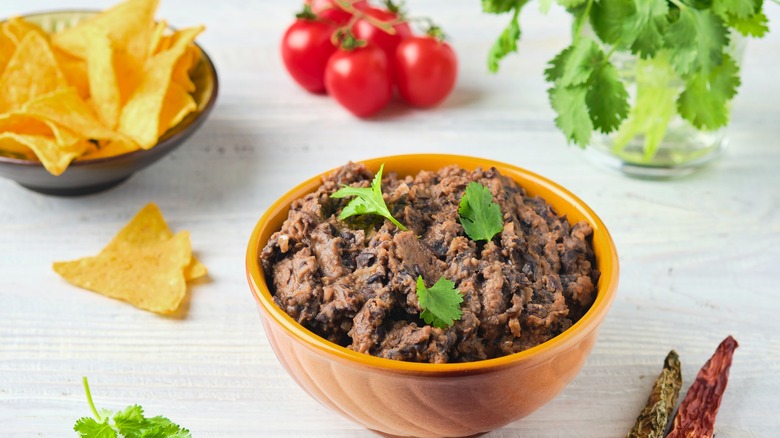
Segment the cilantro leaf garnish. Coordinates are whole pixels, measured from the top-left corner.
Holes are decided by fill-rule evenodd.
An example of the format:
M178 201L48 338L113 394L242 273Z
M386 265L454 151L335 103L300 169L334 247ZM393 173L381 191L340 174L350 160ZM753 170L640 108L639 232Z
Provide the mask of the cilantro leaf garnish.
M389 220L401 230L405 231L408 229L394 218L391 214L383 198L381 186L383 167L382 163L371 184L371 188L358 188L346 186L329 196L337 199L351 196L355 196L342 211L339 216L340 221L355 215L366 214L375 214L383 217Z
M424 311L419 315L426 323L438 328L446 328L452 325L455 320L460 320L462 313L460 306L463 301L463 297L455 287L455 283L442 276L431 288L426 288L422 275L417 277L416 292L420 306Z
M484 185L474 182L470 182L467 186L464 194L461 199L459 207L460 220L465 232L472 240L477 241L481 240L490 241L494 236L503 230L503 217L499 205L493 202L493 197L489 189Z
M111 411L103 410L99 413L93 402L87 379L83 376L83 383L89 405L95 418L85 417L78 419L74 426L74 431L78 432L81 438L116 438L120 437L129 438L192 438L191 434L187 429L183 428L164 417L159 416L151 418L144 418L142 406L136 405L129 406L123 410L115 413Z

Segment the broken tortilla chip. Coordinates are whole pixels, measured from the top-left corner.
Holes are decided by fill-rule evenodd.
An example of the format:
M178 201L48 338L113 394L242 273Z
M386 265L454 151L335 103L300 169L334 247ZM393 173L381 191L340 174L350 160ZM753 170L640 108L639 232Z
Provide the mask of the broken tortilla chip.
M171 313L178 308L186 294L186 281L206 275L206 268L192 256L189 235L186 231L173 234L166 224L158 207L154 204L149 204L140 211L112 240L96 257L90 257L68 262L54 262L53 269L72 284L114 298L126 301L140 308L158 313Z

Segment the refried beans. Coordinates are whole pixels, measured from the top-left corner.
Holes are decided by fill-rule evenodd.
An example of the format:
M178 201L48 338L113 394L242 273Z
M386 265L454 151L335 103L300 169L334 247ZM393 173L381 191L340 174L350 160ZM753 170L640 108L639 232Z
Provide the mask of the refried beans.
M541 198L528 196L522 187L493 168L469 171L453 166L401 178L390 172L382 181L382 192L392 215L410 230L402 231L381 216L365 215L339 220L337 215L350 200L329 197L344 185L368 188L374 175L362 165L350 163L324 178L319 189L293 202L283 228L272 235L259 258L276 303L295 320L319 336L355 351L391 359L435 363L478 361L523 351L557 336L582 317L594 300L599 277L590 240L593 230L586 221L572 225ZM489 188L504 217L503 231L488 242L471 241L460 224L458 206L467 184L473 180ZM424 323L417 297L416 280L419 275L430 285L443 276L454 282L463 297L462 318L444 330Z

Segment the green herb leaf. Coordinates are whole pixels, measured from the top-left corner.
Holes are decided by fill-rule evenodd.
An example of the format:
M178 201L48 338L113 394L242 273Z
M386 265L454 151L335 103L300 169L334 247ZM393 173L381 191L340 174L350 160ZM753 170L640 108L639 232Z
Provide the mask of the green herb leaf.
M573 8L579 6L583 4L589 0L557 0L560 5L566 8Z
M726 125L728 121L728 109L726 104L735 94L740 83L738 66L728 55L724 55L723 63L708 74L702 72L694 75L686 84L686 88L680 95L677 102L678 110L681 116L698 128L713 130Z
M562 130L568 141L572 142L583 147L589 144L593 128L593 124L590 117L588 107L586 103L587 91L587 87L571 87L569 88L556 86L548 90L551 105L557 114L555 121L556 125Z
M712 0L712 11L722 17L727 22L727 16L733 16L740 19L746 19L761 10L763 0Z
M425 286L422 276L418 276L417 283L416 292L420 306L424 311L419 315L426 323L438 328L445 328L451 326L455 320L459 320L462 316L462 312L460 306L463 301L463 297L455 287L455 283L442 277L429 289Z
M517 43L521 34L517 14L515 14L498 39L493 44L488 53L488 68L490 72L495 73L499 70L501 60L511 53L518 52Z
M379 170L376 174L371 184L371 188L358 188L346 186L329 196L338 199L351 196L355 196L342 211L339 216L340 221L355 215L366 214L375 214L383 217L389 220L401 230L405 231L407 228L395 219L391 214L383 198L381 187L382 174L384 164L382 164Z
M161 416L153 417L146 420L149 428L138 438L191 438L191 434L188 429L183 428L178 425L173 423L168 419Z
M509 12L520 8L529 1L527 0L482 0L481 2L482 8L485 13L496 14L501 14Z
M465 232L472 240L477 241L483 240L490 241L497 234L503 230L503 216L501 211L499 205L493 202L493 197L488 187L475 182L470 182L467 186L464 194L461 199L459 207L460 220Z
M108 424L109 418L104 418L102 422L90 417L85 417L78 420L74 426L74 431L78 432L80 437L87 438L117 438L118 436L116 431Z
M707 74L716 66L721 64L723 56L723 51L728 43L727 30L722 19L707 9L699 10L692 7L686 7L680 10L679 18L671 24L666 35L666 43L671 49L671 64L679 74L684 77L690 74Z
M586 99L587 106L590 112L590 118L595 128L605 133L611 132L618 128L629 113L628 94L624 85L620 79L616 68L610 62L604 61L593 72L591 87L587 90Z
M654 56L660 50L664 47L664 35L667 31L669 26L669 22L667 17L669 12L669 7L666 1L652 1L634 0L636 13L630 17L626 24L629 28L629 39L634 39L631 43L631 51L641 57L646 59Z
M567 52L560 60L562 69L558 84L566 87L570 86L583 84L590 80L598 61L598 56L601 52L594 40L587 38L581 38L576 41L574 45L563 51Z
M120 434L124 438L192 438L189 431L173 423L169 419L159 416L151 418L145 418L141 407L137 405L129 406L123 410L114 414L110 411L103 411L99 414L93 403L87 379L83 377L83 382L88 402L92 411L96 418L85 417L78 420L74 426L74 430L83 438L118 438ZM113 425L109 420L113 418Z
M136 438L143 432L146 427L145 419L143 413L143 409L137 405L132 405L114 415L113 420L119 432L126 438Z
M768 24L768 19L762 11L747 18L742 19L729 15L727 20L727 24L745 36L762 37L769 31Z

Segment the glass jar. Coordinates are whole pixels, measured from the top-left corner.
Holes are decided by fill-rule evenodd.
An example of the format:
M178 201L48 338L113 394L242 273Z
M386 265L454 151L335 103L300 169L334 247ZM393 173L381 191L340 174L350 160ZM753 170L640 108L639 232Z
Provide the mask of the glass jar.
M595 162L616 169L630 176L659 179L675 177L690 174L720 156L728 142L725 128L709 131L698 129L679 115L676 106L677 98L684 88L684 83L671 67L668 53L662 51L650 59L642 59L629 53L615 52L612 59L629 92L630 112L617 131L609 134L595 134L585 153ZM740 35L732 33L730 46L728 51L739 65L744 49L745 39Z

